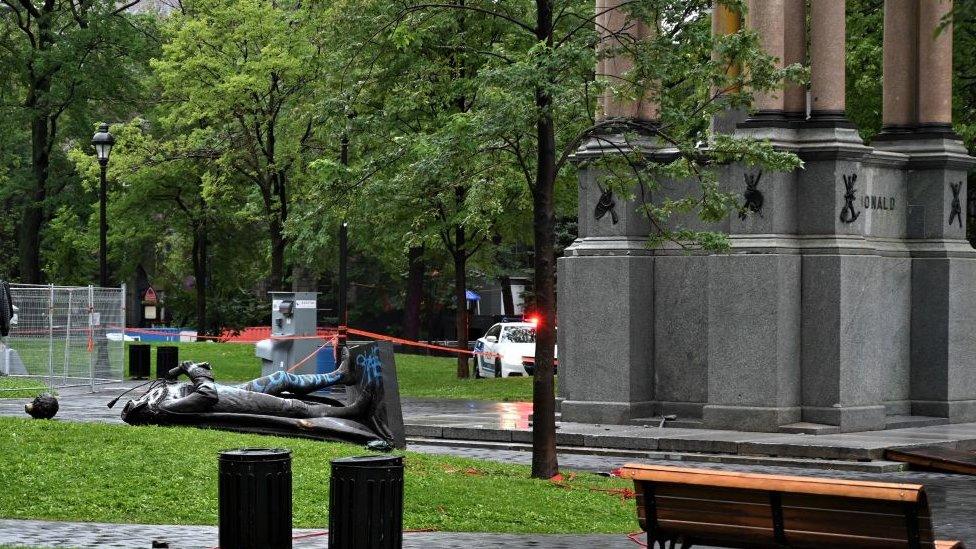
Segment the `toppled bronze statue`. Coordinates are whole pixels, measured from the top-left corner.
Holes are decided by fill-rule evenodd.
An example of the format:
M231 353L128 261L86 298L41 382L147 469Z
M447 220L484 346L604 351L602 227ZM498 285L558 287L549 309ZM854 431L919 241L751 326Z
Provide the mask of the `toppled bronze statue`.
M59 409L59 404L57 398L48 393L42 393L34 398L31 402L25 405L25 412L35 419L50 419L55 416Z
M392 347L385 343L371 343L343 350L339 367L331 373L298 375L281 371L235 386L216 384L209 364L185 362L170 371L166 379L155 380L141 397L128 401L122 412L122 419L129 424L186 425L290 436L298 436L375 444L378 440L398 449L406 447ZM345 402L329 397L316 396L311 393L333 386L345 387ZM190 382L179 382L178 377L184 374L190 378Z

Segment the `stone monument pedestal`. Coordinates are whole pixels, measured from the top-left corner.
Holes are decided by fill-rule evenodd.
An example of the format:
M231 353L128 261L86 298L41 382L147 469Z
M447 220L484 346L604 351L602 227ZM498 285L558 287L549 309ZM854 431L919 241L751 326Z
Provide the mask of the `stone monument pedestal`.
M795 173L764 173L742 166L722 167L721 184L742 193L744 205L761 192L761 206L711 229L731 232L732 251L722 254L687 253L674 249L651 249L644 244L650 229L634 202L614 198L617 221L596 206L607 197L592 169L582 169L580 180L580 237L559 261L560 380L563 420L617 424L671 413L709 428L773 432L800 422L818 424L844 432L884 429L890 416L935 416L951 422L976 421L976 253L965 240L965 212L953 213L965 200L966 171L974 162L952 139L880 139L876 147L865 147L850 128L795 121L780 128L750 127L745 130L798 153L806 165ZM687 192L691 183L664 184L660 194ZM612 154L591 143L579 154Z

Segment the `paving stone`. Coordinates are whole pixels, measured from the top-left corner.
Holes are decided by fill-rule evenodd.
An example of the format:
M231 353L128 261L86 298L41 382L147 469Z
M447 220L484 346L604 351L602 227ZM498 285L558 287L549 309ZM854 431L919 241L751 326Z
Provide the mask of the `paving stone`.
M738 446L738 453L748 455L765 455L787 457L831 459L852 460L865 460L882 459L884 455L884 450L892 445L875 438L831 440L829 435L824 436L809 436L792 440L782 440L741 442Z
M512 431L502 429L480 428L452 427L443 427L443 438L453 439L509 442L512 441Z
M439 426L419 424L414 424L405 424L405 432L406 436L411 437L442 438L443 434L443 428Z
M721 431L703 431L699 434L690 434L671 437L662 437L659 441L659 448L663 450L689 452L721 453L738 454L740 442L773 441L783 439L786 435L778 434L748 433Z
M598 448L624 449L641 450L658 450L658 439L651 437L643 437L623 436L607 434L584 434L583 437L583 445L587 447Z
M568 446L584 446L584 435L579 433L557 432L556 435L556 441L557 445Z
M532 441L533 432L530 430L512 430L512 441L522 443L531 443Z

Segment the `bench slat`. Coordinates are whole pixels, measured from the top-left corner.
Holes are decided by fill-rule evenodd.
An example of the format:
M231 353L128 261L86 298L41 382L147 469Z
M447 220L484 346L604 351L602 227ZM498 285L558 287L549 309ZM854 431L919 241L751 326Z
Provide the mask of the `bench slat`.
M916 502L919 494L923 489L923 485L909 484L885 483L836 479L819 479L815 478L704 470L636 464L627 464L621 471L621 477L628 479L702 486L707 486L826 495L841 497L858 497L868 499L882 499L895 501Z

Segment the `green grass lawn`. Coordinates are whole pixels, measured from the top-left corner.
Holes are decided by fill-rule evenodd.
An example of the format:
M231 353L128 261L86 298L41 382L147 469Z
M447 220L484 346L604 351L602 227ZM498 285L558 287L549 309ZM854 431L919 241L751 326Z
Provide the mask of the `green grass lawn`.
M396 360L401 396L417 397L503 401L532 401L532 379L528 377L473 379L457 379L456 374L456 359L418 355L396 354ZM209 343L198 342L165 344L179 346L179 360L204 361L210 362L217 380L225 382L249 380L260 376L260 360L255 357L253 344L233 343ZM154 348L151 353L151 373L155 374L156 353Z
M242 447L283 447L293 451L293 488L294 526L298 527L327 527L328 517L330 459L367 453L356 445L182 428L144 427L6 418L0 418L0 487L0 518L136 523L216 524L217 452L223 449ZM542 533L624 533L637 529L634 501L606 491L630 488L630 482L588 474L570 475L565 487L529 478L529 467L462 458L443 457L406 452L404 528L448 531Z
M0 377L0 398L30 398L44 392L51 392L47 386L42 382L36 379L24 377Z

